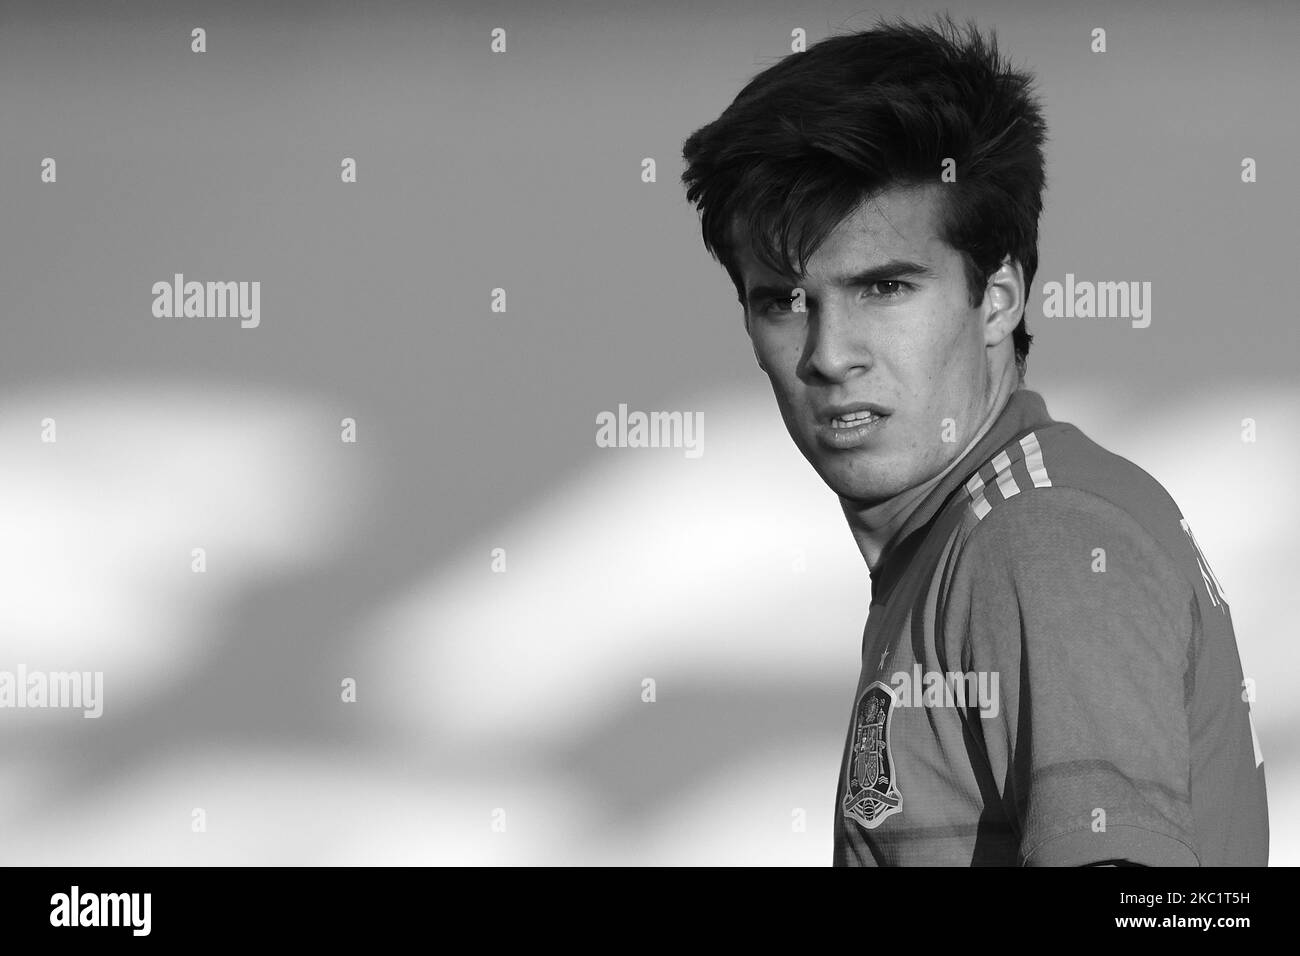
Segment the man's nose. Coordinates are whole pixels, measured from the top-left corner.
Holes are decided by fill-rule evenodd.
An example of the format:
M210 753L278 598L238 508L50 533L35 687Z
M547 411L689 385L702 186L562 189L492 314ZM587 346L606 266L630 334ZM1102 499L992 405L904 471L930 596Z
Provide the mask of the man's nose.
M856 320L850 309L839 303L832 302L820 305L809 313L808 336L803 364L805 377L818 377L832 381L842 381L848 378L856 368L870 368L872 361L860 320Z

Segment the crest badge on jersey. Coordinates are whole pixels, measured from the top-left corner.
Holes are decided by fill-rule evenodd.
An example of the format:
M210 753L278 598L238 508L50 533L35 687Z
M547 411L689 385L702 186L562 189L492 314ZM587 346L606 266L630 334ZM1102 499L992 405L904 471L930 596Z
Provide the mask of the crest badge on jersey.
M890 749L890 722L898 701L892 688L878 680L869 685L857 702L846 769L846 786L842 813L867 829L874 829L891 815L901 811L901 796L896 781L894 756Z

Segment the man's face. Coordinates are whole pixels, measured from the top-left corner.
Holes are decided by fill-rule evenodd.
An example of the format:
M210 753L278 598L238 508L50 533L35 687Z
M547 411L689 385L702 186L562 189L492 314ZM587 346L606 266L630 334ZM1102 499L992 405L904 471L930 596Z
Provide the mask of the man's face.
M915 487L942 472L965 447L982 424L994 398L987 357L985 307L970 305L961 255L936 235L941 186L888 189L861 206L834 230L808 263L804 277L781 276L761 266L742 242L738 262L746 297L746 323L759 364L767 371L789 434L825 482L840 496L867 507ZM794 311L792 297L795 286L804 289L806 312Z

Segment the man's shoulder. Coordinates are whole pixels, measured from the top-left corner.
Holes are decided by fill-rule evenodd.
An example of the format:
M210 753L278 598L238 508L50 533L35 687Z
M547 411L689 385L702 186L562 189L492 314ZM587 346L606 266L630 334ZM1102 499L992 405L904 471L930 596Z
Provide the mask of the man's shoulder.
M957 507L964 507L975 523L983 523L996 512L999 527L1013 527L1051 515L1055 511L1090 510L1102 518L1124 515L1160 539L1165 528L1178 529L1182 515L1175 501L1159 481L1135 463L1099 445L1071 423L1053 421L1016 436L971 472L957 497Z
M965 484L966 500L978 521L1020 495L1051 488L1069 488L1094 495L1126 510L1146 514L1176 507L1171 497L1156 479L1135 463L1099 445L1071 423L1054 421L1029 429L1009 440L971 472Z
M958 538L962 550L971 545L990 553L1033 555L1040 562L1054 551L1063 552L1062 559L1077 560L1076 547L1088 556L1096 548L1123 547L1183 579L1188 580L1190 531L1177 504L1160 482L1135 463L1099 445L1071 423L1052 421L1014 437L972 472L950 505L964 511Z

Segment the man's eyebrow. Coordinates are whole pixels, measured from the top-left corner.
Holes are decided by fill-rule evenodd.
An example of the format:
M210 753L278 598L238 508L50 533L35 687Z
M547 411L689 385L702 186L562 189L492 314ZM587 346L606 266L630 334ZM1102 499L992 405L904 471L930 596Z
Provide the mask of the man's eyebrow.
M893 260L849 275L832 278L831 283L838 286L853 287L865 286L882 281L905 278L935 278L937 274L931 267L919 262L907 260ZM792 280L789 284L781 285L764 284L753 287L747 293L747 298L751 302L770 297L780 297L789 295L793 289L799 285L798 280Z

